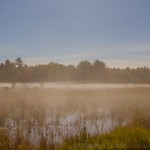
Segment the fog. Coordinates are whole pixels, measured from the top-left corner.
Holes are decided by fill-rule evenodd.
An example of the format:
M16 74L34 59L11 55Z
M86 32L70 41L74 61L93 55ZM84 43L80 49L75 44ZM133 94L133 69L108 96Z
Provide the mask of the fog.
M43 107L54 109L59 113L63 112L76 111L79 107L83 106L86 108L96 107L108 109L113 109L111 108L119 109L123 109L138 106L146 108L148 107L150 94L150 84L93 84L65 83L59 82L61 83L18 83L14 84L8 83L0 83L0 97L1 107L3 107L3 103L11 105L15 103L19 103L23 101L29 105L33 104L35 105L39 105Z
M48 88L63 89L67 89L65 88L70 89L111 89L118 88L116 89L124 88L128 88L145 87L150 87L150 84L143 84L145 83L141 84L135 83L136 84L122 83L84 83L80 82L82 83L76 82L33 82L31 83L0 83L0 88L23 88L27 89L27 88L31 89L36 88Z

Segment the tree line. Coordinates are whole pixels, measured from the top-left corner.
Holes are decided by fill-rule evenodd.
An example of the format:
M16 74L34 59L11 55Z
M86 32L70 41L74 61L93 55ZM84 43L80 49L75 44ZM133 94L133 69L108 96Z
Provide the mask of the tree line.
M127 67L123 69L117 68L109 68L103 61L97 60L91 63L91 62L86 60L84 61L79 62L78 66L70 65L67 66L65 65L51 62L47 64L41 64L34 66L30 66L26 65L20 57L19 57L13 62L7 59L4 63L0 63L0 82L46 82L65 81L69 81L90 82L107 82L114 83L112 82L119 83L150 83L150 69L147 67L139 67L132 69L134 68Z

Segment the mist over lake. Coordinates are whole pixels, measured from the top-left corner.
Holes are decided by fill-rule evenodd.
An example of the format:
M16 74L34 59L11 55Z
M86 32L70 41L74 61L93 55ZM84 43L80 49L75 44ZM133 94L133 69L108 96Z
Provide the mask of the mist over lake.
M39 82L35 82L31 83L0 83L0 88L29 88L33 89L34 88L54 88L58 89L60 88L64 89L62 88L67 88L68 90L71 89L109 89L118 88L116 89L123 88L135 88L150 87L150 84L139 84L135 83L135 84L130 83L132 84L126 83L86 83L70 82L45 82L47 83Z

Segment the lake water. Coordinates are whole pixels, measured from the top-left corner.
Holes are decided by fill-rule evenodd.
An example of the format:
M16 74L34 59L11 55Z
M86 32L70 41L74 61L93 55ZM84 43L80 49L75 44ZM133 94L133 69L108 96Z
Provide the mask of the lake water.
M29 141L31 144L38 145L42 136L48 139L49 142L53 140L54 143L61 143L65 138L69 137L78 136L82 132L84 128L86 128L86 132L91 135L94 135L103 133L108 132L116 126L117 126L117 122L110 117L110 114L108 110L101 110L101 108L98 112L99 116L96 120L92 119L84 118L86 116L83 113L78 111L72 114L69 114L65 116L59 116L55 115L55 114L46 119L45 120L41 126L37 123L33 124L30 128L31 129L26 128L28 125L28 120L24 120L20 121L20 128L24 137L26 137L26 135L28 135ZM7 119L5 124L12 142L15 141L15 137L14 133L16 134L17 125L15 121L11 119Z

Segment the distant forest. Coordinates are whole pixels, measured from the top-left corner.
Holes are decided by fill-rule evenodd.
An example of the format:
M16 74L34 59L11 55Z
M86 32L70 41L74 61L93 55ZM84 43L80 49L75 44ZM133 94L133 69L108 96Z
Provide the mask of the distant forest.
M41 64L34 66L27 66L19 56L14 62L9 61L11 60L6 60L5 62L0 64L0 82L13 82L11 83L20 82L49 82L64 81L68 81L89 82L103 82L108 83L106 82L113 83L150 83L150 70L148 67L144 67L132 69L128 67L124 69L116 68L111 68L107 67L106 63L103 62L99 60L96 60L92 63L86 60L85 61L81 61L77 66L71 65L66 66L66 65L51 62L48 64Z

